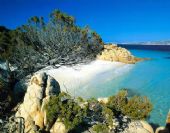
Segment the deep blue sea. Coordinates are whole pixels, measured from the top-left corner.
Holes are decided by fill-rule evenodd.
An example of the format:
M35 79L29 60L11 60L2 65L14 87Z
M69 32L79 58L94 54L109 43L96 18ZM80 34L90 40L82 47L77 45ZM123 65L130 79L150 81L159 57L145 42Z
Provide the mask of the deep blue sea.
M153 104L154 107L149 119L147 120L151 123L162 125L162 126L165 125L166 117L168 112L170 108L170 51L165 51L149 50L148 51L146 47L145 49L129 49L135 56L140 57L144 57L151 58L151 60L143 61L136 64L132 66L132 68L122 75L107 81L104 83L97 83L96 86L91 86L91 87L87 93L91 92L90 93L94 96L99 97L105 97L114 94L119 91L119 89L123 88L127 88L129 91L131 95L137 95L146 96L150 99Z

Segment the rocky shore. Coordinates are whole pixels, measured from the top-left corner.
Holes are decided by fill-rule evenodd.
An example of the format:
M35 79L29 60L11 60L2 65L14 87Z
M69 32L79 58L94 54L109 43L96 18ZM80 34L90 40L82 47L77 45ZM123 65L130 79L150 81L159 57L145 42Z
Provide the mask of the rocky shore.
M100 55L97 56L98 59L109 61L113 61L120 62L128 64L134 64L140 61L145 60L144 58L139 58L132 55L127 49L120 47L115 44L106 44L108 45L104 45L104 49L103 50L100 54Z
M154 132L150 124L145 121L148 118L153 107L151 102L147 97L137 96L128 97L128 91L123 89L119 92L105 99L94 99L96 98L83 99L84 93L82 97L76 96L71 94L64 85L66 78L62 76L63 82L61 82L58 76L65 75L70 79L74 79L68 85L75 84L85 77L85 82L79 86L81 89L91 81L94 79L101 79L96 82L99 83L103 80L99 77L109 78L110 75L115 76L117 72L120 74L124 68L127 72L127 67L123 66L129 66L145 59L135 57L126 49L113 44L105 44L99 34L92 30L87 26L83 28L76 25L74 17L62 12L58 10L55 10L50 13L48 20L44 21L43 17L35 16L28 19L28 23L17 26L18 28L11 30L3 26L0 26L0 96L0 133L152 133ZM156 132L169 130L168 125L166 127L156 131ZM123 67L119 71L114 73L113 70L119 67ZM54 69L58 72L65 72L64 74L54 73ZM48 68L54 68L50 71L47 71ZM73 77L73 76L77 77L76 81ZM86 90L88 94L91 90ZM81 65L82 68L76 67ZM63 86L66 88L64 92Z
M45 109L45 104L48 103L49 99L53 96L55 95L59 95L60 91L60 87L57 81L53 78L45 73L39 73L41 74L34 75L31 79L26 93L24 97L24 101L20 104L14 117L15 118L20 118L17 123L15 121L16 127L14 127L13 131L21 131L29 133L36 132L44 132L44 131L52 133L67 133L68 131L65 125L59 119L54 122L52 126L48 127L47 117L47 113ZM119 115L119 117L115 118L113 118L113 125L110 129L111 133L119 132L126 133L153 133L153 130L151 126L145 121L131 121L127 116ZM99 121L95 118L98 118L97 114L92 115L94 116L93 120L89 119L88 122L89 124L87 129L82 132L84 133L97 133L97 132L93 130L93 125ZM98 110L101 106L96 103L91 103L90 107L91 113L95 112L96 108ZM89 104L86 102L82 102L78 104L83 108L84 105ZM100 98L99 102L103 104L103 102ZM76 99L73 100L76 102ZM22 125L23 126L18 126L18 125Z
M42 133L40 132L61 133L67 133L68 131L65 124L58 118L53 124L54 125L49 126L47 120L47 111L45 108L45 106L53 96L57 96L61 93L61 89L59 83L52 77L45 73L39 73L34 75L30 78L28 78L28 82L26 87L26 91L24 95L24 100L22 101L16 106L12 110L12 112L4 112L9 114L4 117L0 117L0 131L3 133L10 132L8 133L19 132L23 133L26 132L30 133L35 132ZM152 127L146 121L140 120L133 120L126 116L120 114L120 115L112 119L113 124L110 128L108 133L120 133L118 132L127 133L154 133ZM88 122L88 127L82 131L78 132L87 133L98 133L94 129L94 124L99 123L98 119L98 115L96 112L96 108L99 112L100 108L100 104L98 103L104 104L108 104L108 98L99 98L98 101L99 103L90 102L84 101L78 102L78 106L82 108L87 104L89 104L92 116L84 121ZM5 72L1 77L1 82L4 87L8 80L8 84L10 84L12 80L11 81L11 73L6 63L1 63L1 71ZM156 133L160 133L163 132L168 133L168 129L169 117L167 117L167 127L161 127L156 130ZM75 98L72 99L64 97L65 100L72 100L75 102L78 100ZM8 91L12 91L14 90L9 88ZM9 76L3 76L5 73ZM5 101L9 103L12 101ZM1 85L1 89L5 89L2 87ZM12 95L8 95L11 97L12 99Z
M37 132L40 133L44 132L57 133L67 133L68 129L61 119L56 119L50 126L48 123L47 111L45 106L53 96L60 96L62 93L62 91L58 81L54 78L46 73L37 73L33 75L34 76L29 75L24 78L20 80L20 82L15 81L14 75L17 68L15 69L6 62L1 61L0 64L0 95L5 96L0 98L0 110L2 114L0 114L0 132L4 133L8 132L11 133L15 132L26 133L24 132L31 133ZM138 120L132 120L127 116L120 114L110 120L112 124L107 126L109 127L105 133L120 133L118 132L127 133L152 133L154 132L152 128L146 121ZM88 108L90 111L90 116L83 117L83 121L87 124L85 130L83 126L83 131L77 131L75 132L90 133L99 133L96 131L99 127L94 126L102 121L104 125L108 125L105 120L106 118L102 116L102 119L99 119L98 113L100 114L101 108L103 105L108 103L108 99L98 99L98 102L90 102L86 101L82 102L79 101L75 98L61 97L65 101L76 103L78 107L83 109L88 103ZM129 51L123 48L118 47L114 45L105 45L103 50L101 54L97 58L101 60L116 62L120 62L129 64L133 64L144 59L134 57ZM162 128L158 130L167 130L167 128ZM91 66L88 70L92 70ZM58 104L64 103L62 99L62 103L56 103ZM110 67L107 68L110 70Z

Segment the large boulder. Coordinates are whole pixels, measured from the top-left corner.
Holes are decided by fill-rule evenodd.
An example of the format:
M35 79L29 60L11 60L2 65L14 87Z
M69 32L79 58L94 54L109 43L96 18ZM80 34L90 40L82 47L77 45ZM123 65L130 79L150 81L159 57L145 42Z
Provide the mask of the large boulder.
M170 131L170 112L169 110L166 121L166 126L164 127L158 127L155 132L156 133L169 133Z
M158 127L155 132L156 133L169 133L169 132L168 128L162 127Z
M53 78L45 73L40 73L38 74L37 74L32 77L28 86L26 94L25 94L23 103L20 105L18 110L16 114L16 117L20 117L24 118L25 122L25 131L27 132L31 132L35 129L43 129L46 125L46 113L44 109L44 107L45 103L49 100L50 96L54 95L58 95L60 92L60 87L58 82ZM37 128L32 128L36 126Z
M142 121L136 120L137 121L133 121L129 123L127 128L124 128L126 129L122 132L125 133L154 133L153 128L152 129L151 125L149 125L146 121Z
M104 45L104 49L103 50L100 54L100 55L97 56L98 59L110 61L114 61L121 62L129 64L133 64L141 60L143 60L143 59L135 57L126 49L121 47L119 47L116 45L111 44L109 45Z

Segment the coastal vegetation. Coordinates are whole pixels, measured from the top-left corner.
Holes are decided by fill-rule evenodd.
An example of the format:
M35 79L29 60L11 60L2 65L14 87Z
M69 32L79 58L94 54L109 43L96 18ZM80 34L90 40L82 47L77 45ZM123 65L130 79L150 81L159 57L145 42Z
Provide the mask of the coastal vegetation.
M152 105L147 97L134 96L130 98L126 97L128 96L128 94L126 90L121 90L117 95L109 97L109 100L107 106L113 110L119 111L125 115L129 116L132 119L145 119L149 116L149 112L150 113L152 109Z
M65 126L66 126L67 130L71 130L73 129L81 123L82 123L83 119L86 115L86 108L81 108L71 97L71 96L66 93L62 92L64 93L61 93L57 96L53 96L45 107L46 108L48 125L53 125L56 120L58 119L58 121L62 121Z
M75 18L59 11L60 10L54 10L50 15L49 19L46 23L42 17L38 17L36 16L29 18L28 23L21 26L14 30L10 30L2 26L0 28L0 50L2 54L0 55L0 59L7 60L12 64L16 66L19 70L17 77L22 77L26 75L31 72L34 72L48 65L57 65L55 64L70 65L85 62L95 59L97 55L103 48L103 42L101 38L97 33L93 31L87 26L83 28L77 26L75 22ZM31 64L35 64L34 66Z
M45 107L47 111L47 118L50 125L53 125L56 120L59 121L63 122L67 129L67 131L71 131L78 130L75 128L85 125L91 125L93 130L97 132L98 133L108 133L112 131L112 130L117 131L119 130L117 126L114 121L117 117L118 119L120 115L125 116L127 116L127 124L129 118L129 121L136 120L145 120L149 115L152 110L152 105L150 101L145 97L139 96L127 97L127 91L123 90L119 92L117 92L119 93L108 98L108 103L105 104L96 100L97 99L82 100L82 98L74 99L69 95L65 93L61 93L57 96L52 97L46 105ZM79 100L77 99L81 99L81 103Z

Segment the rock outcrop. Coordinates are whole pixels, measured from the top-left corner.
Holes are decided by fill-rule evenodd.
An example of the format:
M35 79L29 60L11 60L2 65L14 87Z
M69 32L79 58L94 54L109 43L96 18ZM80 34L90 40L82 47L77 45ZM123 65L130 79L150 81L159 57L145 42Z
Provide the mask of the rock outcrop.
M118 45L112 44L107 44L109 45L104 45L104 48L100 55L97 56L98 59L110 61L114 61L121 62L129 64L133 64L144 59L138 58L136 57L131 54L127 49L120 47L116 46Z
M23 103L20 105L16 114L16 117L20 117L24 118L25 122L25 132L32 132L36 130L40 130L45 128L44 127L46 126L46 113L44 109L44 106L49 99L51 95L58 95L60 92L60 87L58 82L53 78L45 73L39 73L31 78L31 80L26 92Z
M145 121L133 121L129 123L127 129L126 127L124 131L122 132L124 133L154 133L153 128Z
M66 133L69 131L67 131L65 126L62 122L61 123L58 119L54 124L50 130L50 133Z
M155 132L156 133L169 133L170 131L170 112L169 110L166 121L166 126L164 127L158 127Z
M66 127L62 121L58 118L55 120L53 124L49 126L47 122L47 113L44 107L45 107L46 103L48 103L51 96L60 94L60 87L58 82L53 78L45 73L39 73L35 75L31 78L31 79L26 92L25 95L23 103L19 106L15 115L15 118L21 118L24 120L23 124L25 128L26 129L21 129L28 133L36 132L47 131L51 133L67 133L68 131ZM143 121L131 121L128 117L121 115L120 116L120 117L113 118L113 127L109 126L111 131L115 132L116 131L124 133L153 133L153 129L152 128L147 122ZM98 115L100 115L96 112L100 112L101 108L101 107L100 103L104 103L103 104L108 102L108 98L100 98L96 104L94 103L96 102L87 103L90 110L91 114L92 117L86 119L89 126L87 132L94 133L96 132L89 130L92 129L93 125L98 123ZM83 102L85 105L86 103Z

